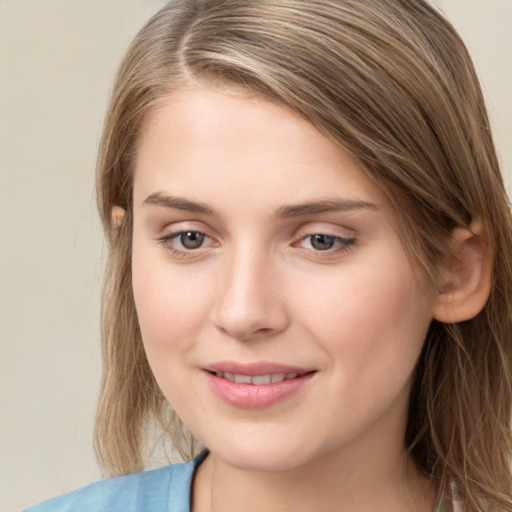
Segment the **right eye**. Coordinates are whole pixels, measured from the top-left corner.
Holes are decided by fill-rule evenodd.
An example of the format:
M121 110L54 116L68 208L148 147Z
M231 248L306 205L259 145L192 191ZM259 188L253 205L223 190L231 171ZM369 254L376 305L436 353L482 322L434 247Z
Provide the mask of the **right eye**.
M211 243L213 240L202 232L191 230L187 230L168 234L160 239L160 243L167 249L173 253L179 255L184 255L189 252L199 249Z
M173 240L181 245L181 247L188 250L192 250L201 247L204 241L205 237L204 233L196 231L187 231L176 234L173 238Z

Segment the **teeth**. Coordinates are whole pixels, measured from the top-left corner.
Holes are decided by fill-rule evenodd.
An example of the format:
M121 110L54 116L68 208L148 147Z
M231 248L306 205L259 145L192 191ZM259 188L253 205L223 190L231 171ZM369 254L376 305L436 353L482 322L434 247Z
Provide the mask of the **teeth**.
M243 375L235 374L234 378L236 383L251 384L252 382L252 377L245 375Z
M298 377L300 373L278 374L272 374L255 376L251 376L239 374L216 372L216 377L223 378L231 382L239 383L243 384L262 385L273 383L281 382L285 380L293 379Z
M252 377L252 383L255 385L270 384L272 381L272 376L270 375L263 375L261 376L256 376Z

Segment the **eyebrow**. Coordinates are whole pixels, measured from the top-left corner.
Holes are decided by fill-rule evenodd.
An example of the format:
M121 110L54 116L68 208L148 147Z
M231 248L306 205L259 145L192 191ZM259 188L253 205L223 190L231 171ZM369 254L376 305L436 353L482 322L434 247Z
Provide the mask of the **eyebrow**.
M193 213L203 214L217 217L221 216L217 212L205 204L203 203L191 201L183 198L166 195L160 192L152 193L144 200L143 205L154 205L186 211Z
M293 205L285 205L279 208L275 211L274 216L279 219L330 212L341 211L360 210L379 211L378 206L372 203L360 200L347 198L342 199L334 198ZM204 203L192 201L184 198L167 195L161 192L156 192L151 194L143 201L143 205L154 205L217 217L221 217L219 213Z
M336 199L328 199L301 204L293 205L287 205L280 207L275 213L275 217L280 218L295 217L307 215L338 211L363 210L377 211L379 210L378 206L372 203L355 199Z

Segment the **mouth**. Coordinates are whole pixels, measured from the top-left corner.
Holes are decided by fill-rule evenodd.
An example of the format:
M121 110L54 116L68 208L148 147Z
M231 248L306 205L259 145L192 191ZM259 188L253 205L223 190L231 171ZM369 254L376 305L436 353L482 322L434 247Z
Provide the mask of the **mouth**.
M203 370L210 388L217 397L230 406L240 409L261 409L269 407L292 396L300 397L301 390L308 387L317 371L308 369L279 365L271 363L243 364L226 362L213 365Z
M249 384L258 386L282 382L282 381L294 379L304 376L311 372L274 373L272 374L256 375L254 376L235 373L216 371L211 373L218 377L237 384Z

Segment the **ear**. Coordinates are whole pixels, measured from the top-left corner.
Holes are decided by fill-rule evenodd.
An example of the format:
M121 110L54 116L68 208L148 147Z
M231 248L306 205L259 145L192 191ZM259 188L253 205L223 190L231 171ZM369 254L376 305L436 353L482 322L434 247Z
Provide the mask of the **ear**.
M492 249L489 245L487 234L483 222L476 220L471 223L469 228L457 228L452 232L453 255L442 273L441 284L441 289L438 293L433 306L433 318L444 323L457 323L473 318L482 310L490 294L492 266Z
M117 229L121 227L123 220L125 212L125 209L119 206L116 205L112 207L111 214L111 223L113 228Z

